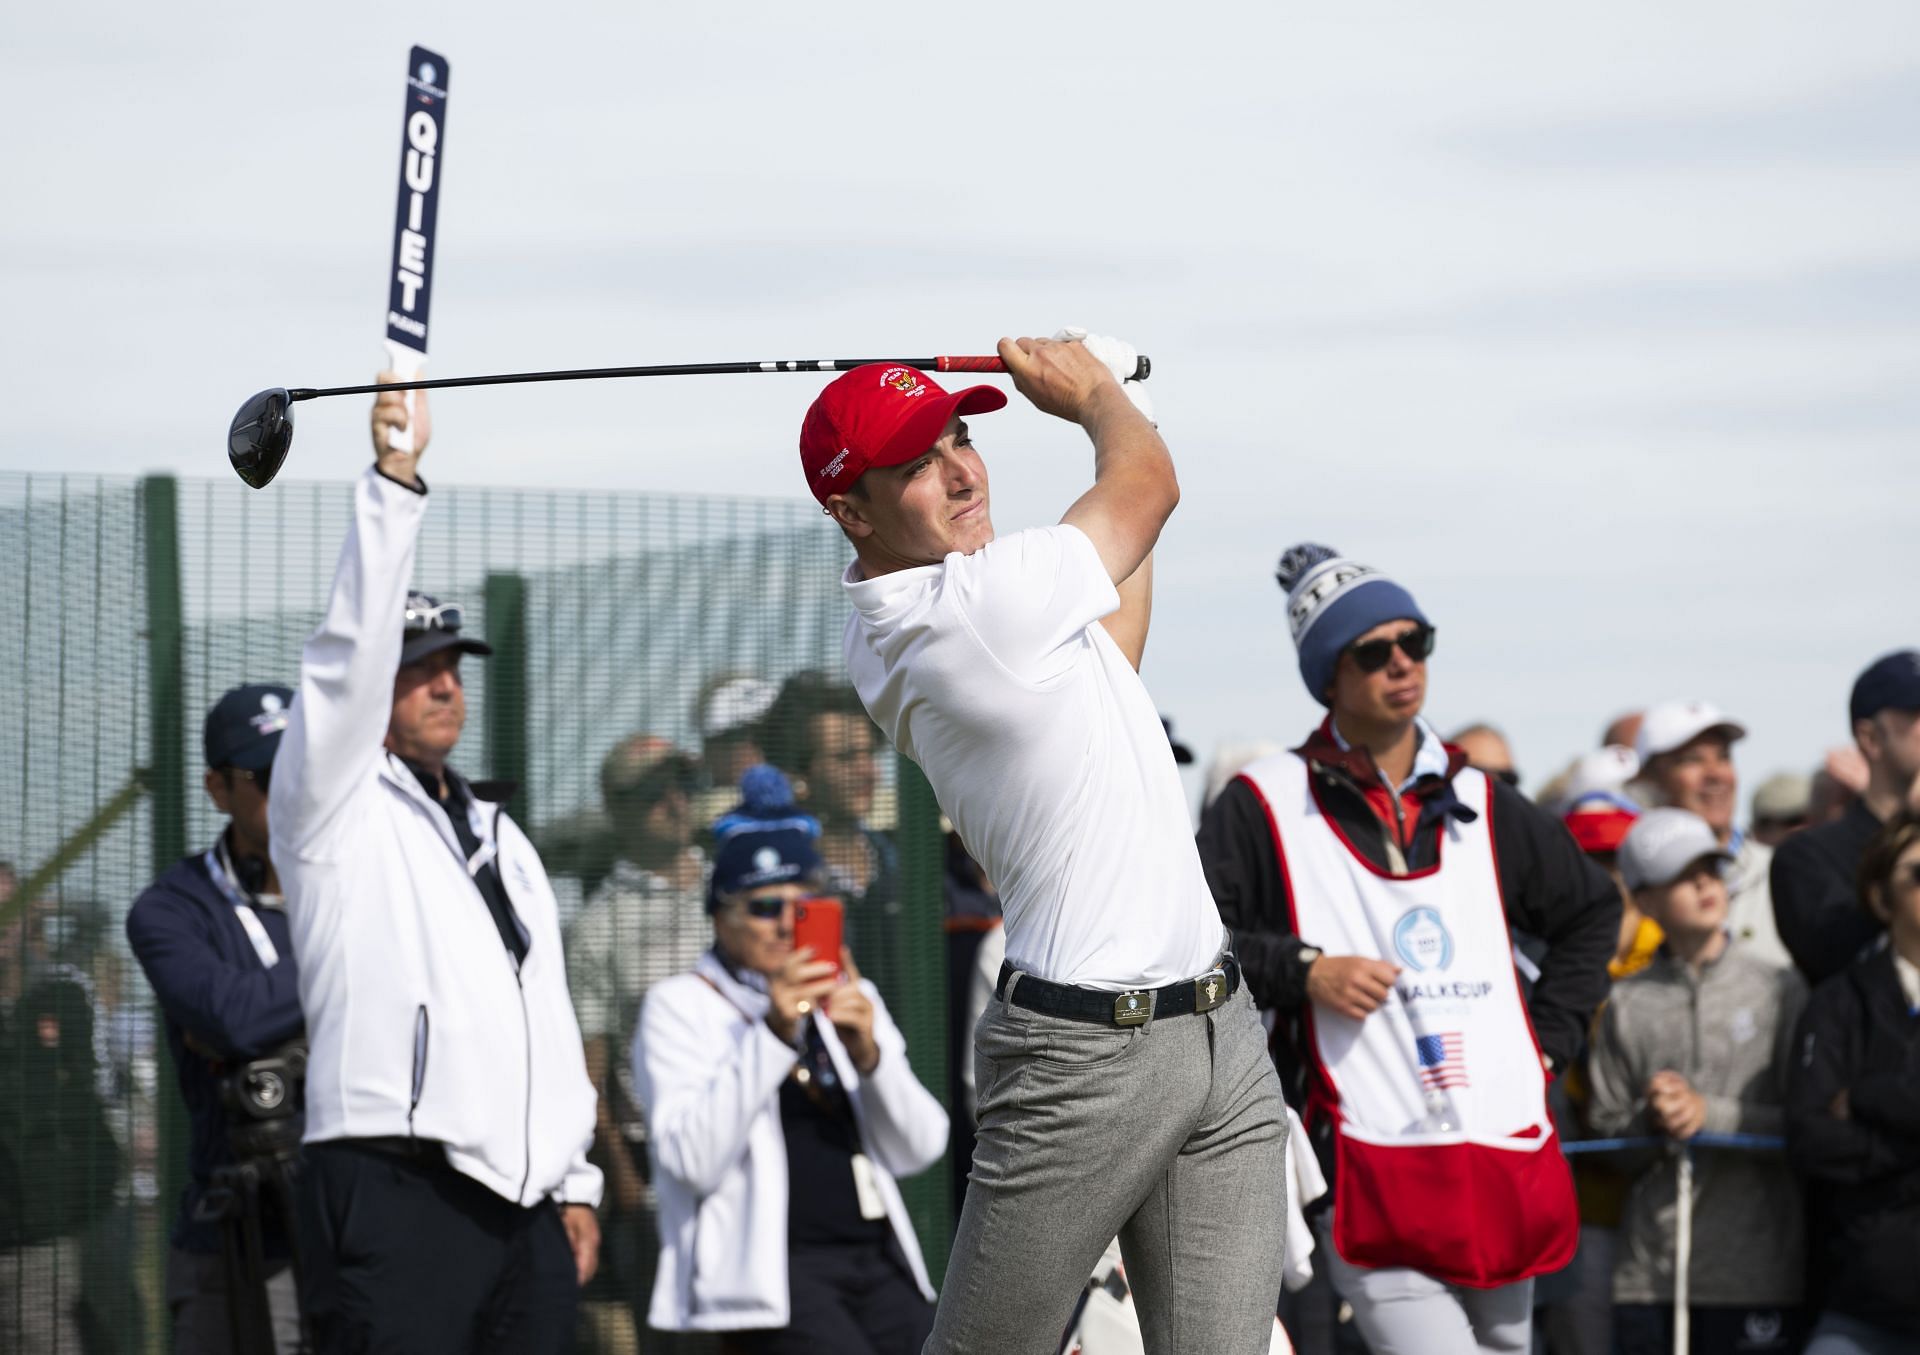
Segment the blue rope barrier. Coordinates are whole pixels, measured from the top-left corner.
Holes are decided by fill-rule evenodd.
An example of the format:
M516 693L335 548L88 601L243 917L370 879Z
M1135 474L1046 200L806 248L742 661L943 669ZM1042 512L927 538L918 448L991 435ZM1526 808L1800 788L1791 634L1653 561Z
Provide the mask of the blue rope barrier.
M1741 1151L1773 1152L1784 1151L1786 1144L1782 1137L1740 1133L1720 1134L1702 1132L1687 1142L1687 1147ZM1562 1152L1570 1156L1669 1146L1675 1141L1663 1136L1646 1136L1588 1140L1562 1143Z

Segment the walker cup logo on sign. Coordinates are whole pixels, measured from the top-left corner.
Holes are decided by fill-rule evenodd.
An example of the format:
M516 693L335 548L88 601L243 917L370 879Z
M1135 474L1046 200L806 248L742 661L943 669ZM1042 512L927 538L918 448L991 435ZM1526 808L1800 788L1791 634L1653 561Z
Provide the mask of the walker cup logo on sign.
M926 388L912 369L901 367L892 367L883 372L881 379L882 384L891 387L905 396L919 396L925 393Z
M1453 957L1453 942L1438 913L1430 907L1419 907L1406 912L1395 926L1393 936L1394 949L1406 967L1416 972L1449 968Z

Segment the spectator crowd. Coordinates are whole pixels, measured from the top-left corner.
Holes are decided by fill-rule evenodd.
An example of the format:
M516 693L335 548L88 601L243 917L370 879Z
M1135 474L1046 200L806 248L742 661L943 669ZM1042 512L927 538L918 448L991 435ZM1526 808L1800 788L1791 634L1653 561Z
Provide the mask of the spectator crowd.
M955 833L944 840L949 1083L922 1086L884 990L861 973L906 945L904 877L882 737L853 688L829 673L718 673L700 689L684 749L654 730L620 734L598 763L598 807L523 833L503 807L511 791L459 775L463 657L488 657L453 603L406 591L425 483L380 435L407 415L387 400L330 606L292 687L236 686L205 718L205 788L224 829L132 903L126 930L159 1006L192 1133L189 1183L170 1232L164 1304L177 1351L275 1349L916 1352L931 1328L936 1289L899 1184L952 1155L954 1200L964 1199L975 1079L971 1030L996 997L998 892ZM1769 777L1744 800L1735 755L1747 727L1711 700L1667 698L1612 721L1599 743L1529 792L1507 738L1488 722L1443 737L1424 715L1442 627L1401 583L1320 545L1288 550L1279 572L1302 679L1327 716L1301 739L1214 767L1197 825L1199 856L1324 1191L1289 1201L1305 1228L1275 1340L1302 1351L1643 1353L1672 1350L1683 1319L1694 1351L1893 1355L1920 1347L1920 650L1878 657L1810 723L1851 735L1819 768ZM109 1349L80 1293L86 1230L125 1197L126 1133L112 1122L98 989L24 900L0 933L0 1331L24 1349ZM298 1049L307 1144L285 1180L257 1164L293 1160L238 1127L233 1080ZM1089 1328L1036 1334L1033 1348L1103 1350ZM1089 1291L1125 1301L1124 1267L1109 1257Z

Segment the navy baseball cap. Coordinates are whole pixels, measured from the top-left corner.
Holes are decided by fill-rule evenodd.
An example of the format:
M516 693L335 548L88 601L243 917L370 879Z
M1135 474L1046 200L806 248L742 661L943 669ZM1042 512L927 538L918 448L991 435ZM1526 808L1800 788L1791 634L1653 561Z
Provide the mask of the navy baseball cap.
M1910 649L1890 653L1877 660L1859 675L1852 689L1849 707L1850 721L1870 719L1881 711L1889 708L1908 711L1920 711L1920 651Z
M403 648L400 663L402 667L417 662L448 647L484 657L492 654L492 647L483 641L461 634L462 612L457 604L440 602L432 596L416 592L408 592L403 619Z
M238 687L224 694L207 715L203 735L206 764L211 768L232 767L250 771L262 771L272 764L295 695L292 688L257 684Z
M821 861L808 828L789 822L735 832L716 847L707 906L709 912L715 911L723 897L778 884L809 881L821 867Z

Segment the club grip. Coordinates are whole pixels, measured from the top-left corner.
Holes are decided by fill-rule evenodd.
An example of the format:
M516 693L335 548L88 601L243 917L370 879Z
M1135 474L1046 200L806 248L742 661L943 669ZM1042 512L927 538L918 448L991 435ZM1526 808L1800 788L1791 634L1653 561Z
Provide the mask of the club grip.
M936 370L943 373L952 372L1002 372L1006 371L1004 362L997 356L942 356L935 359ZM1148 380L1151 373L1151 362L1149 357L1141 355L1137 358L1136 367L1132 375L1126 379L1138 381Z

